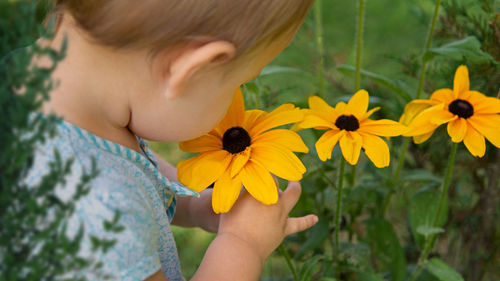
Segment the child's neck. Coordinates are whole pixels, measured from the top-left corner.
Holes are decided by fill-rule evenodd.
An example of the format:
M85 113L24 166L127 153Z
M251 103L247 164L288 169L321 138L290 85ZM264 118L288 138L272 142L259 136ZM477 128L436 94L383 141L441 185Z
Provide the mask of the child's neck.
M134 91L148 91L142 84L146 75L139 73L134 73L132 66L135 62L136 56L125 56L122 52L118 53L106 48L91 44L84 39L81 34L74 29L67 23L63 22L56 36L49 44L55 49L59 49L65 33L68 41L67 55L64 60L60 62L51 77L58 85L50 94L50 100L43 105L42 112L47 113L53 112L62 117L66 120L101 137L139 151L139 147L134 135L128 128L131 113L130 106L130 100ZM39 63L45 63L41 59Z

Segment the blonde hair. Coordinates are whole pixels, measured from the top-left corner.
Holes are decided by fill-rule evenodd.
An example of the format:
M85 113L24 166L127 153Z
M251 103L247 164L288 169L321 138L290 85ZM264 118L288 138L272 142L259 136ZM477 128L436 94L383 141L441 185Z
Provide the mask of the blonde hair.
M65 12L69 12L75 20L78 26L91 36L98 43L116 48L149 49L153 55L165 49L192 42L208 42L214 40L225 40L235 44L237 56L241 55L264 42L269 42L280 35L288 31L295 32L302 23L313 0L140 0L54 0L55 4L54 13L58 18Z

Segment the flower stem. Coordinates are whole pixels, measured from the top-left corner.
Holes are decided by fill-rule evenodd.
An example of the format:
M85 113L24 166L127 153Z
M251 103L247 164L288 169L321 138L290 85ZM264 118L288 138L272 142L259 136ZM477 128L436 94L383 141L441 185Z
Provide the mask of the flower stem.
M365 0L358 0L358 10L357 27L356 32L357 36L356 37L356 51L355 74L355 89L356 91L360 89L361 77L361 66L362 58L363 44L364 22Z
M358 12L356 32L356 47L355 70L355 91L359 90L361 86L361 68L363 48L364 19L365 15L365 0L358 0ZM356 165L353 165L351 169L351 178L350 183L351 187L355 187L356 177Z
M405 138L402 148L397 167L396 171L393 177L393 183L397 186L398 182L403 165L404 167L404 162L408 148L411 138ZM395 192L395 189L393 188L386 197L382 206L383 206L381 217L385 217L390 201Z
M441 0L436 0L434 12L431 23L430 23L426 39L426 41L421 57L421 66L417 91L416 95L416 99L420 99L425 79L425 75L428 61L424 59L425 55L431 47L433 36L439 12ZM399 178L401 170L404 164L406 154L410 140L410 138L406 138L404 143L400 155L401 155L398 163L398 167L394 176L394 182L396 185ZM390 191L383 204L382 217L386 215L387 208L394 193L394 191Z
M281 253L285 258L294 278L295 281L298 281L299 279L297 273L297 272L291 258L288 253L284 245L284 243L281 243L279 247L279 250Z
M438 227L443 211L447 198L448 191L457 150L458 143L453 143L448 163L444 181L443 188L438 209L436 216L433 223L433 227ZM436 236L435 234L431 234L429 238L427 239L423 250L419 258L417 268L411 276L410 281L412 281L416 279L422 270L427 261L428 256L433 247Z
M322 14L322 0L316 0L314 5L315 5L314 9L315 23L315 35L316 39L317 51L319 57L319 61L317 73L318 85L318 95L323 98L325 97L325 86L324 71L325 73L324 66L324 50L323 37Z
M342 156L341 158L340 156L340 163L338 180L337 189L337 203L336 207L335 224L335 253L338 257L339 241L340 225L342 206L342 197L343 183L344 175L345 161Z
M428 60L424 59L425 55L429 49L430 49L433 37L435 27L439 12L441 0L436 0L436 3L434 13L428 32L425 45L424 48L421 59L422 60L421 64L422 64L419 77L419 82L417 91L416 95L416 99L419 99L421 95L425 79L425 75L427 66L427 61Z

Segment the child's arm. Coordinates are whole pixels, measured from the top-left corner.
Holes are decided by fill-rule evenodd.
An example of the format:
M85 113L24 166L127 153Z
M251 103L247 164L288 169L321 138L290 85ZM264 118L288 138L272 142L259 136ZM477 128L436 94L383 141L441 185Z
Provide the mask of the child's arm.
M278 204L267 206L257 201L246 192L243 192L230 212L222 215L218 234L209 247L197 271L191 280L258 280L265 261L275 248L281 243L285 236L310 228L317 222L317 217L313 215L297 218L289 218L288 214L298 200L301 192L300 184L292 181L284 192L280 192Z
M176 211L172 223L174 225L185 227L200 227L206 231L217 232L219 221L219 215L214 214L211 204L212 189L207 189L200 192L200 198L188 197L177 197L177 202ZM155 154L159 167L161 173L171 181L177 181L176 168L169 163L162 159L159 155Z
M280 192L278 204L267 206L257 201L246 192L243 192L229 213L223 214L220 221L219 232L208 248L200 266L191 280L196 281L200 280L207 281L213 280L222 281L231 281L235 280L242 281L254 281L259 279L265 261L275 248L281 243L285 236L310 228L317 222L317 217L313 215L297 218L289 218L288 214L298 200L301 192L300 184L292 181L284 192ZM146 281L166 281L165 277L160 270Z

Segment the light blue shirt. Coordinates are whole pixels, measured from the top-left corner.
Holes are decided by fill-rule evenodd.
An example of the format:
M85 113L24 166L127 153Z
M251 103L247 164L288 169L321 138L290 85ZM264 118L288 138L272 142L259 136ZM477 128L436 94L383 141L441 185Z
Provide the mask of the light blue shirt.
M57 127L57 135L36 149L34 165L27 178L27 183L36 184L49 170L48 164L54 159L54 149L58 150L63 161L72 158L74 159L71 172L66 178L65 184L57 187L57 195L63 200L68 200L75 190L84 171L91 171L92 159L95 159L99 173L90 183L91 188L89 193L77 202L75 211L68 224L68 236L75 235L80 225L84 226L85 236L82 242L79 255L92 258L103 263L102 269L105 273L114 275L116 280L130 281L135 280L144 280L152 274L161 269L169 281L184 280L181 273L177 251L170 225L175 209L176 201L175 196L200 196L196 193L176 182L172 182L160 174L155 157L150 151L146 142L138 138L142 154L113 142L104 139L65 121L60 121ZM110 239L116 239L115 245L106 252L92 252L89 235ZM104 231L103 220L112 220L115 210L121 211L120 223L126 229L118 234ZM99 280L99 277L90 272L80 273L90 280Z

